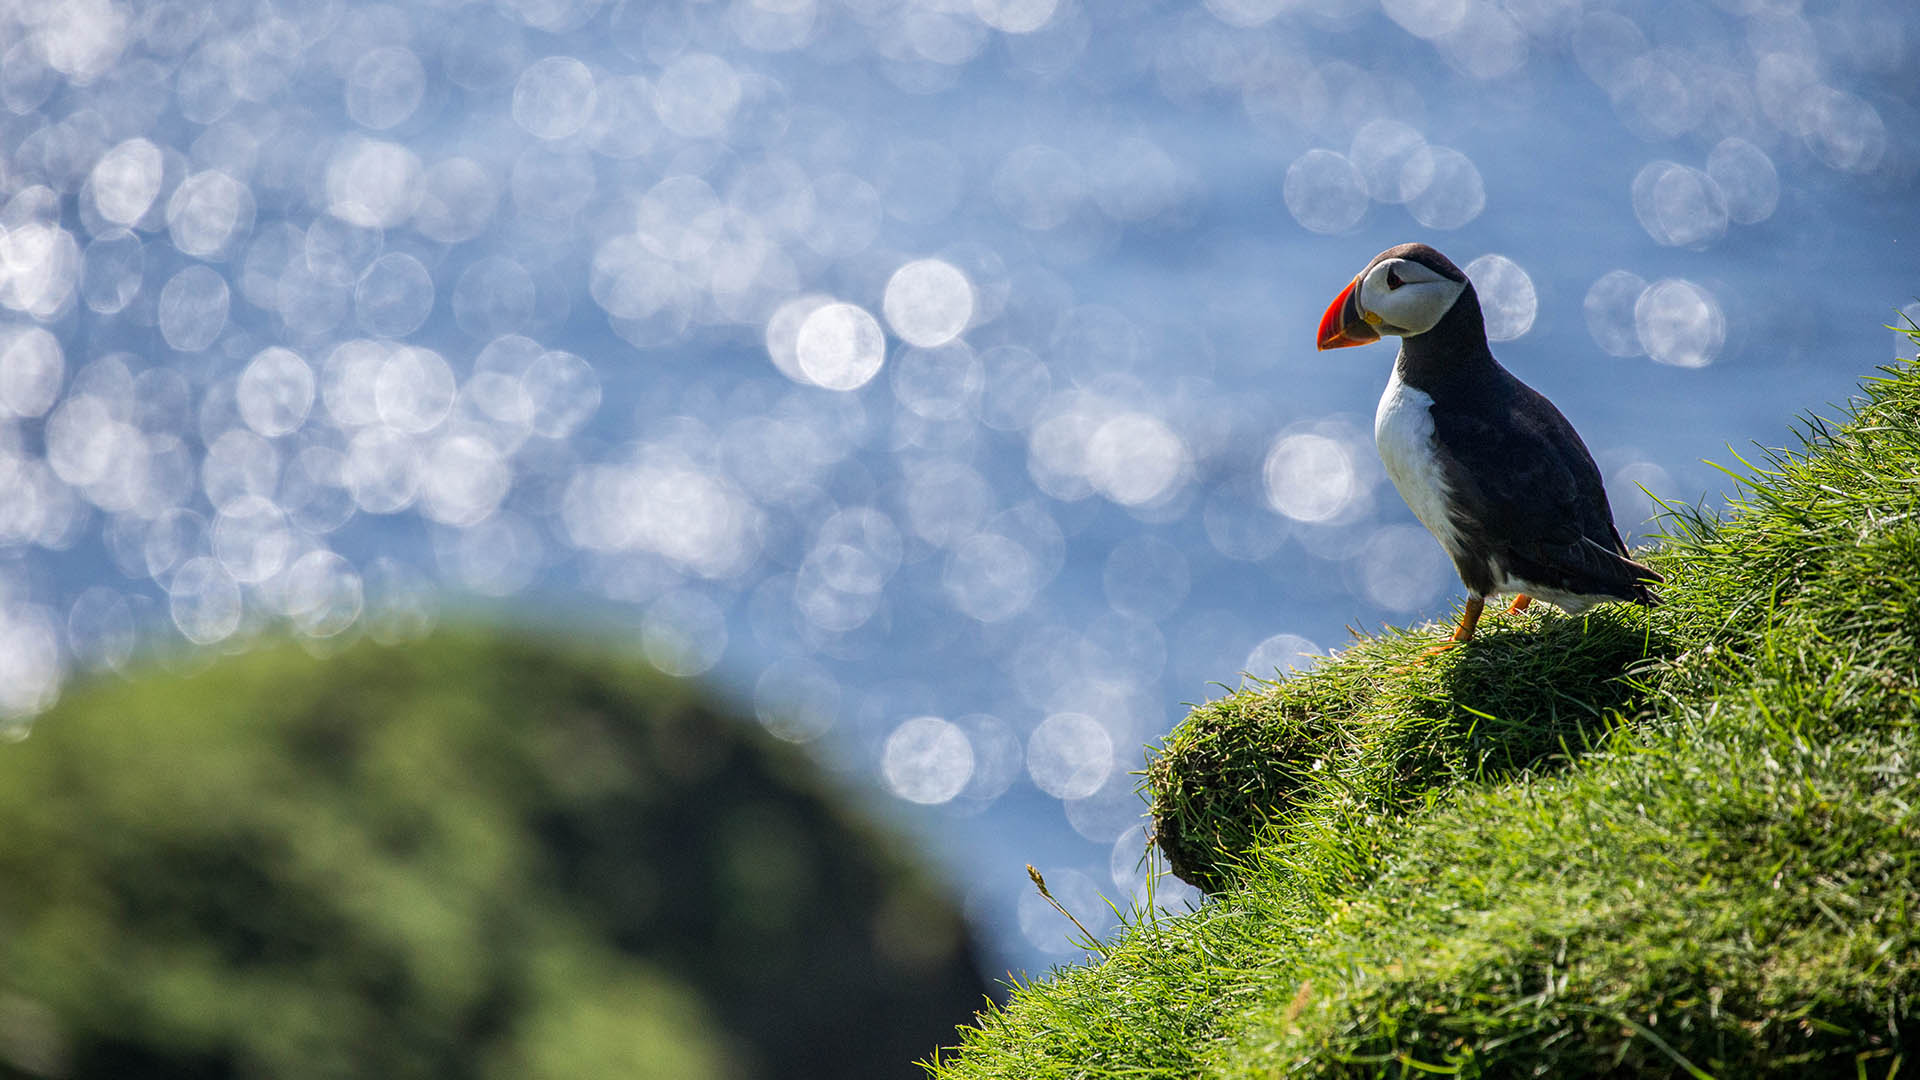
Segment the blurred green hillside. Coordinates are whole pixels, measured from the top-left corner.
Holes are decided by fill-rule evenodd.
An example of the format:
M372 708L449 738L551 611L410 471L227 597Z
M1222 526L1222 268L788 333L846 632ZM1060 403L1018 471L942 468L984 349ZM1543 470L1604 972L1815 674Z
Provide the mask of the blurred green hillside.
M952 903L881 834L854 815L798 753L645 666L520 635L468 630L394 649L363 643L323 661L287 644L225 659L189 676L162 672L75 688L20 744L0 746L0 1076L378 1078L856 1077L901 1075L985 1002L966 931Z

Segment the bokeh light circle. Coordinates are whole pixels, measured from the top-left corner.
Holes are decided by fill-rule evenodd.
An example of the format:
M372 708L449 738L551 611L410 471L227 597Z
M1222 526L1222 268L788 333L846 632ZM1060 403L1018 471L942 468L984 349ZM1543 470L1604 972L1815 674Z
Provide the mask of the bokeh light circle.
M196 644L209 645L225 640L239 628L243 612L243 601L239 586L217 560L207 556L198 556L186 562L172 577L168 587L170 615L175 626L184 638Z
M361 126L375 130L384 130L401 124L413 115L425 95L427 80L426 72L418 57L404 46L390 45L373 49L355 61L347 76L345 94L348 113Z
M1266 457L1263 472L1268 503L1275 510L1297 521L1316 522L1330 519L1341 513L1358 494L1359 480L1352 453L1343 443L1326 435L1301 432L1282 436L1275 440Z
M1402 169L1402 194L1408 210L1419 223L1429 228L1448 230L1463 227L1479 216L1486 204L1484 182L1477 166L1465 155L1451 148L1430 146L1411 154Z
M947 262L937 259L923 259L904 264L889 279L884 293L883 310L895 334L910 344L928 348L944 344L961 334L972 315L974 303L972 286L962 272Z
M1055 713L1042 721L1029 738L1027 746L1027 770L1036 786L1048 794L1061 799L1083 798L1092 794L1104 784L1114 766L1114 750L1111 736L1099 722L1086 715L1074 713Z
M210 346L225 327L229 312L231 295L227 283L215 270L203 265L193 265L182 269L170 278L161 290L158 306L158 324L163 338L170 347L179 352L197 352Z
M1513 340L1524 335L1531 329L1538 311L1538 299L1531 277L1516 263L1505 255L1489 254L1474 259L1464 268L1480 301L1488 339L1495 342Z
M1061 0L973 0L973 11L981 21L1003 32L1011 34L1029 34L1044 27L1054 18Z
M382 256L373 262L357 283L354 294L357 317L362 329L378 337L397 338L409 335L423 324L431 313L436 295L432 275L420 260L406 253L394 252Z
M680 677L699 676L718 663L727 646L728 636L725 614L715 602L702 593L689 590L678 590L662 597L648 606L642 623L641 648L648 661L665 674Z
M1142 506L1166 498L1182 485L1190 457L1185 441L1164 421L1148 413L1128 412L1105 419L1094 429L1086 445L1087 477L1096 490L1122 506Z
M836 302L823 305L806 316L797 333L795 351L797 366L809 381L824 388L843 391L856 389L866 384L879 372L885 356L885 339L878 323L866 310L854 304Z
M756 717L771 734L784 741L799 743L809 742L822 736L836 724L842 698L840 683L822 666L810 660L795 657L777 661L767 667L756 682L754 696Z
M551 56L525 68L516 83L512 101L512 114L515 122L533 136L548 140L562 139L580 132L592 117L597 102L594 75L583 62L570 56Z
M1583 309L1589 331L1594 341L1608 354L1619 357L1632 357L1645 354L1635 322L1635 307L1648 285L1643 278L1627 270L1613 270L1598 279L1589 289L1583 301Z
M1364 179L1370 198L1387 203L1401 203L1424 188L1424 182L1411 192L1403 190L1402 176L1410 159L1427 148L1427 141L1417 129L1399 120L1380 118L1369 121L1354 134L1348 158Z
M98 160L90 173L89 186L97 211L108 221L123 225L131 225L140 220L153 204L161 189L165 167L162 153L154 143L144 138L131 138L117 145Z
M1677 367L1694 368L1706 366L1716 359L1726 339L1725 317L1716 299L1708 290L1688 280L1674 278L1655 282L1641 294L1634 306L1634 324L1641 347L1656 362Z
M881 774L889 789L900 798L926 806L949 802L964 789L973 773L974 757L971 741L960 727L940 717L921 716L902 721L887 738L882 749Z
M1363 593L1369 600L1389 611L1406 614L1426 611L1446 586L1454 570L1439 546L1424 528L1414 525L1392 525L1377 530L1365 543L1356 559Z
M1303 154L1288 167L1283 186L1283 197L1288 210L1299 224L1312 232L1329 234L1343 232L1357 225L1366 212L1369 197L1367 180L1346 157L1332 150L1316 149Z
M241 375L235 391L240 412L249 427L262 436L275 437L289 434L298 429L305 420L315 396L315 382L311 368L298 353L283 347L271 347L256 354Z
M1773 215L1780 197L1780 183L1777 169L1771 157L1753 143L1738 137L1729 137L1714 146L1707 159L1706 172L1722 195L1728 216L1734 222L1747 225L1760 223Z
M1726 201L1717 183L1705 172L1672 162L1653 161L1641 169L1631 185L1634 211L1642 226L1657 243L1668 246L1699 248L1717 241L1726 231L1729 215Z
M1247 675L1264 680L1272 680L1310 667L1313 658L1322 654L1320 648L1307 638L1292 633L1279 633L1262 640L1247 656L1242 669Z

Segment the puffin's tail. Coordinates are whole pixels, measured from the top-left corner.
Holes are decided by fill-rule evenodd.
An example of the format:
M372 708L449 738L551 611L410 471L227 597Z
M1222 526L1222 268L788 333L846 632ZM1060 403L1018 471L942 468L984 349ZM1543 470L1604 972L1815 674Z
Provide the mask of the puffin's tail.
M1611 550L1599 544L1587 539L1588 550L1595 556L1605 556L1595 560L1606 564L1605 575L1611 579L1611 595L1649 607L1659 605L1663 600L1653 587L1666 582L1664 576L1652 568L1629 557L1625 546L1616 529L1613 534L1615 547Z
M1662 603L1663 599L1653 587L1666 581L1663 575L1642 563L1622 556L1621 563L1634 574L1634 578L1629 585L1630 599L1644 606L1652 607Z

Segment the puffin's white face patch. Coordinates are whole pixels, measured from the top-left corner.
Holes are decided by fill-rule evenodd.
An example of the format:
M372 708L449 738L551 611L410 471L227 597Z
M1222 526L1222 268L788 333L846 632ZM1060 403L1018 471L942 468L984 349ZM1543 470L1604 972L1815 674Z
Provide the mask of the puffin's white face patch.
M1375 266L1362 281L1359 290L1359 305L1363 312L1378 317L1378 321L1369 319L1381 333L1409 336L1425 333L1437 324L1464 291L1464 284L1444 277L1420 263L1404 259L1389 259Z

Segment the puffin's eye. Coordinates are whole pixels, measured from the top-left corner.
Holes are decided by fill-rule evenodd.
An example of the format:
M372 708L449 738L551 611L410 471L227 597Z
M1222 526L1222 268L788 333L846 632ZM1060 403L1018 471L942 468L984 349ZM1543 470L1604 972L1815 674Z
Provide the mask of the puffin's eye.
M1393 267L1389 267L1388 273L1386 279L1389 290L1396 290L1401 287L1404 283L1397 273L1397 269Z

